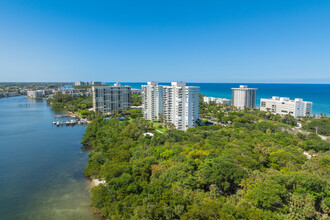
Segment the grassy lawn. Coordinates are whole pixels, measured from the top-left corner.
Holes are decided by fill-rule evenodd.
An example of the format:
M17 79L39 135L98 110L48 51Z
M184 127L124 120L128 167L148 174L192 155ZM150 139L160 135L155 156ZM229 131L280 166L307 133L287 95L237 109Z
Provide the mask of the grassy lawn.
M153 125L154 129L158 130L164 133L168 130L164 127L164 126L163 123L159 122L153 122ZM128 117L128 120L131 122L133 119L130 117ZM159 125L162 125L163 127L162 128L158 128Z
M164 125L162 123L158 122L153 122L153 125L155 129L165 133L167 130L164 126L162 128L158 128L159 125Z

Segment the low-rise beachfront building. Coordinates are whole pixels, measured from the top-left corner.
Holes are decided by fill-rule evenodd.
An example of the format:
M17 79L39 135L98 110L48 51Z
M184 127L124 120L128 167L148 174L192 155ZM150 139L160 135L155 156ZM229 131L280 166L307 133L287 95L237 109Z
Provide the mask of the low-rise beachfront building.
M27 91L27 95L28 97L37 98L43 97L45 95L49 95L53 93L53 91L51 90L34 90L32 91Z
M219 98L204 96L203 99L204 102L207 103L211 102L215 102L219 104L224 104L231 105L231 100L229 99L223 98Z
M100 81L93 81L89 82L83 81L77 81L73 84L76 86L81 86L96 85L102 85L102 82Z
M78 94L76 90L72 88L59 88L52 90L54 94L63 94L76 95Z
M307 101L303 101L303 99L297 98L293 100L291 100L286 97L282 97L274 96L270 99L268 99L262 98L260 102L260 110L265 111L269 111L275 114L278 114L282 116L289 114L295 117L295 118L300 117L310 117L312 114L312 102Z
M130 107L131 101L131 87L127 86L121 86L121 83L117 83L113 86L94 86L92 87L93 95L93 110L102 112L107 113L114 111L122 110L131 108Z
M102 82L100 81L93 81L89 84L94 85L102 85Z
M42 97L43 96L43 92L40 90L36 90L34 91L27 91L27 96L30 97L35 98Z
M76 86L88 85L88 82L78 81L77 81L73 84Z
M10 97L19 96L20 94L16 92L6 92L4 93L0 93L0 98L6 97Z

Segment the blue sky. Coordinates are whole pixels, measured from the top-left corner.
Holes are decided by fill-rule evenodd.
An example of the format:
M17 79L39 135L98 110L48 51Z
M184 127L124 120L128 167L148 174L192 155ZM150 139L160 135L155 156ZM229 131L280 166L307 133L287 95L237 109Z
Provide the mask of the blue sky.
M0 81L57 81L98 80L106 82L111 81L170 81L181 80L189 82L243 82L330 83L330 1L316 0L273 0L249 1L245 0L189 1L154 1L68 0L0 0Z

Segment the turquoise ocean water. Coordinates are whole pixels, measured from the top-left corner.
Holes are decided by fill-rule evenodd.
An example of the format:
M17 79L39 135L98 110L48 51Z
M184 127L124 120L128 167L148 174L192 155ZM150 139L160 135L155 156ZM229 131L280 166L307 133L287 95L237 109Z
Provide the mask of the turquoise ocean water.
M240 87L238 86L242 84L247 85L251 88L258 88L257 93L257 106L261 105L260 104L260 98L270 98L273 96L288 97L291 99L298 98L302 98L306 101L310 101L313 102L313 114L318 114L322 113L326 114L330 117L330 84L277 84L255 83L187 83L187 85L196 86L200 86L200 92L205 95L213 97L223 98L227 98L231 99L231 88ZM133 88L140 89L142 84L143 85L147 83L139 83L123 82L122 85L128 85ZM161 83L159 84L169 85L169 83Z

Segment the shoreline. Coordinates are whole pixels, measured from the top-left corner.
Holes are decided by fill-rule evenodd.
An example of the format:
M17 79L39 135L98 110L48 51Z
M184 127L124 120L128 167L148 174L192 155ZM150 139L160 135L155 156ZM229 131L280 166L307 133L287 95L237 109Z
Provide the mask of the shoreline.
M71 117L79 119L81 119L79 116L72 112L68 111L66 111L66 114Z
M87 177L88 178L90 182L89 187L90 185L90 189L92 189L92 188L97 186L101 184L105 184L106 183L105 180L97 178L93 178Z
M88 125L90 122L90 121L86 119L84 119L80 117L76 114L72 112L68 111L66 111L66 113L69 117L76 118L80 120L82 120L86 122Z
M93 188L99 185L100 184L104 184L105 182L106 181L102 179L100 180L97 178L93 178L85 176L86 180L87 178L89 182L89 189L90 193L92 189ZM103 217L101 211L97 208L91 205L89 205L90 210L91 210L95 217L96 217L101 220L107 220L107 218Z

